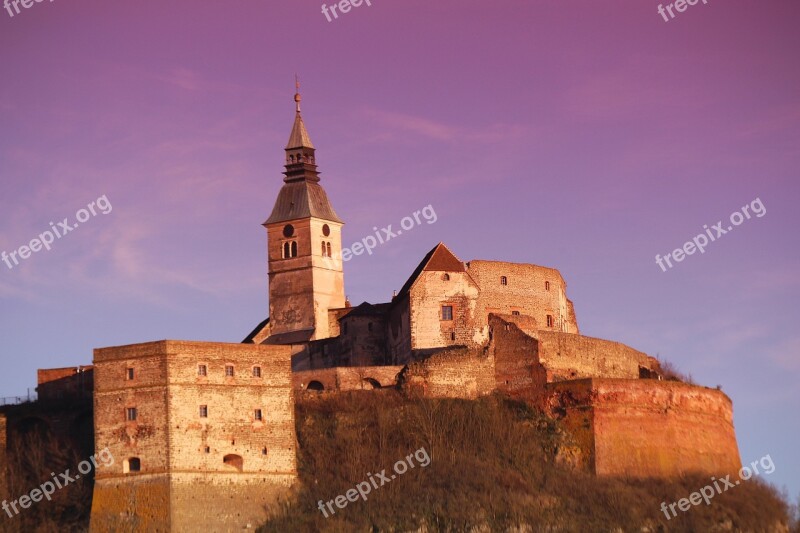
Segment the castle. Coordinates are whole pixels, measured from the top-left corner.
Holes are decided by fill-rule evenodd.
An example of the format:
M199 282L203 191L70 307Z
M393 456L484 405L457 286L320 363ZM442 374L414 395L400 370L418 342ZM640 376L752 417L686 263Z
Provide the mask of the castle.
M313 144L301 116L300 95L295 94L295 118L287 146L283 184L267 221L269 314L240 344L175 341L170 340L95 350L92 372L95 449L108 448L118 462L96 473L91 523L91 531L229 531L256 526L265 519L264 508L297 481L294 397L299 394L394 387L427 397L473 398L499 392L530 403L563 422L575 442L577 466L602 476L671 477L685 472L730 473L741 467L733 425L731 400L720 391L667 379L657 359L619 343L580 335L573 303L567 298L567 285L558 270L534 265L482 260L463 262L442 242L429 251L390 302L351 304L345 299L341 220L321 184ZM40 373L40 392L74 376L61 370ZM0 432L5 440L6 421L0 413Z

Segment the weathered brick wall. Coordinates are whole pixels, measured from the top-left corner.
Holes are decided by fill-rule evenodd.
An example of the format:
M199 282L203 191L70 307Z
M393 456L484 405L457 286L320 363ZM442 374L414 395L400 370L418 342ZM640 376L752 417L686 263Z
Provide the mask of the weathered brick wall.
M404 367L400 366L366 366L364 367L341 367L295 372L293 374L293 386L296 391L303 391L307 389L309 384L316 381L322 385L325 391L367 390L376 388L376 382L381 388L394 387L397 383L397 377Z
M167 502L153 503L169 494L169 515L174 531L197 531L202 521L192 522L192 526L179 526L175 521L179 515L185 524L192 517L203 517L221 525L213 531L239 530L256 517L263 517L263 507L272 501L271 485L284 486L296 479L296 443L290 366L291 348L283 346L211 343L180 341L162 341L152 343L95 350L96 387L95 394L95 430L98 449L108 447L116 459L115 465L98 471L92 521L95 531L110 531L103 524L113 524L121 518L147 521L147 531L170 527L162 510L148 507L168 506ZM216 497L218 505L193 507L187 490L180 498L179 475L196 475L209 494L197 492L197 502L207 502ZM124 459L137 456L141 461L141 472L123 473ZM125 407L137 407L136 422L125 421ZM256 478L264 485L261 499L251 486ZM249 496L242 500L231 499L239 492L238 483L246 487L240 490ZM226 376L225 365L234 366L234 376ZM207 406L208 417L200 417L200 405ZM206 377L198 374L198 365L206 365ZM262 421L256 420L255 409L262 409ZM128 379L127 368L134 368L134 379ZM226 456L238 456L236 461L223 461ZM260 377L254 374L253 367L261 367Z
M165 473L124 478L105 478L96 480L93 493L90 526L90 533L131 532L129 533L148 532L162 533L181 531L170 527L170 489L169 478Z
M393 364L405 364L412 353L411 336L411 324L409 306L409 294L400 297L389 313L387 328L387 337L389 353Z
M538 349L538 342L521 328L530 329L535 323L534 319L528 316L500 315L491 314L489 318L489 322L491 341L489 345L489 353L494 357L494 369L495 385L497 389L515 397L530 399L543 392L546 381L546 370L539 364Z
M456 345L466 345L470 346L483 344L489 336L485 327L476 330L476 325L480 320L477 314L478 287L468 274L460 272L423 271L409 292L410 306L411 346L412 350L421 350ZM442 320L442 306L453 306L452 320ZM450 279L445 279L446 274Z
M185 471L228 472L233 467L223 464L224 455L234 454L243 458L244 472L279 473L296 473L293 399L291 389L291 375L288 371L290 352L289 348L278 346L183 342L169 341L168 354L170 445L169 451L171 471ZM206 364L207 376L198 376L198 364ZM225 376L226 364L234 367L234 377ZM207 406L207 417L200 417L199 410L201 405ZM262 409L262 421L255 420L255 409ZM260 367L261 377L254 376L253 367Z
M132 457L140 457L143 473L166 473L169 462L168 452L167 379L166 341L112 348L94 350L94 376L95 384L94 405L95 445L98 450L108 447L117 462L111 467L98 471L96 479L122 475L123 461ZM137 408L136 421L127 421L126 408ZM134 368L134 380L127 380L127 368Z
M658 368L657 360L618 342L577 335L542 330L538 333L539 349L539 359L548 370L548 381L555 381L567 379L579 379L593 377L618 378L639 378L639 367L653 370Z
M674 477L691 472L715 475L734 473L741 465L733 424L731 400L721 391L677 382L642 379L586 379L577 381L549 384L546 404L551 413L564 418L568 425L576 428L587 427L591 429L593 440L591 444L584 442L586 455L591 457L591 467L596 474L641 477Z
M345 349L349 357L341 362L342 366L367 366L387 364L391 362L388 357L386 331L386 321L380 316L359 315L359 316L346 317L342 319L341 326L347 333L342 333L341 337L345 344Z
M8 445L7 422L6 414L0 413L0 502L9 499L8 480L8 458L7 449Z
M237 533L243 531L254 531L268 519L265 502L275 503L281 496L285 497L289 488L295 482L295 476L270 476L266 479L262 476L250 474L222 474L209 478L200 474L184 473L177 473L171 476L171 512L172 532L208 532Z
M84 397L90 398L93 391L93 370L91 366L72 367L51 369L38 369L37 374L37 392L39 401L68 400Z
M423 360L409 364L402 377L405 390L420 392L426 397L474 399L492 393L496 386L493 357L484 355L481 349L453 348L441 351Z
M516 311L533 317L540 328L571 333L579 333L572 305L566 295L566 284L558 270L534 265L493 261L473 260L467 264L467 270L480 288L480 294L478 300L478 326L485 325L490 313L511 314ZM553 326L547 327L547 315L553 316ZM500 279L506 276L507 284L503 285Z
M330 337L328 310L345 307L344 279L341 256L341 224L312 218L292 221L295 237L288 239L283 236L284 221L268 226L269 290L270 319L273 334L316 328L316 339ZM298 246L298 257L282 259L282 246L286 240L295 240ZM321 244L323 240L332 244L332 258L322 257ZM331 234L325 238L321 228L327 224Z

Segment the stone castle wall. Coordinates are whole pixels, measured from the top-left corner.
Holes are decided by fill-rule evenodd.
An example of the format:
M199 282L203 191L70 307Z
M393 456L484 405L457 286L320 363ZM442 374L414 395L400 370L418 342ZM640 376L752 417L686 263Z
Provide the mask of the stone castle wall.
M551 414L559 418L576 434L589 461L589 467L596 475L669 478L692 472L713 475L723 475L736 472L741 466L733 423L732 402L722 391L678 382L647 379L585 379L548 385L545 405Z
M480 288L478 300L478 314L482 325L486 323L487 317L491 313L512 315L515 311L523 315L529 315L535 319L539 328L570 333L578 333L578 327L572 304L566 297L566 283L558 270L534 265L494 261L474 260L467 263L468 272ZM548 326L547 315L553 316L553 326ZM501 284L501 277L505 277L506 285Z
M477 304L479 289L467 273L462 272L423 271L409 292L410 304L411 350L424 350L434 348L441 348L454 345L469 345L482 344L486 339L486 328L475 328L480 321L477 311ZM452 320L442 320L442 306L452 306Z
M397 383L398 374L403 370L403 366L366 366L364 367L340 367L294 372L292 376L294 390L299 391L307 390L309 385L314 382L320 383L325 391L336 391L369 390L377 388L394 387Z
M274 496L296 479L296 444L290 367L291 347L175 341L158 342L95 350L95 402L96 444L99 450L108 447L117 462L112 466L98 471L92 511L92 531L124 530L141 522L147 531L165 531L232 531L264 522L264 506L274 502ZM126 421L125 408L137 407L136 421ZM141 471L129 471L132 457L140 459ZM225 375L227 365L233 366L233 376ZM199 365L205 365L205 376L198 372ZM128 368L134 369L134 379L129 379ZM261 409L261 420L256 416L255 409ZM200 416L203 405L208 416Z
M449 348L436 353L421 361L410 363L405 370L401 379L406 390L426 397L474 399L492 393L495 389L494 358L474 349L462 348Z
M0 502L9 499L9 489L8 452L7 453L8 443L7 419L5 414L0 413Z
M654 358L618 342L577 335L541 330L538 334L539 356L541 363L547 368L549 381L598 377L613 378L638 378L640 374L640 367L651 371L658 370L658 363Z

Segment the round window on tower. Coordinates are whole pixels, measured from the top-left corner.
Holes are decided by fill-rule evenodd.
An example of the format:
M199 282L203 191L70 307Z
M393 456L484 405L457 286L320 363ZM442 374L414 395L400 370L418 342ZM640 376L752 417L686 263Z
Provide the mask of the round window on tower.
M326 224L324 224L322 228L323 235L327 238L330 234L330 227Z
M294 228L291 224L287 224L283 229L283 233L284 237L288 238L293 236L294 234Z

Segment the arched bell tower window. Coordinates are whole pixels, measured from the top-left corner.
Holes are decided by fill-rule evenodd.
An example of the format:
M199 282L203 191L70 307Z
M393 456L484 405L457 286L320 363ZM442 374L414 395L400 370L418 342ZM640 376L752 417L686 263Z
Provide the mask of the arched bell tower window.
M283 243L282 256L284 259L289 258L297 257L298 253L297 241L287 241Z
M327 257L332 257L332 251L331 244L332 243L328 242L326 244Z

